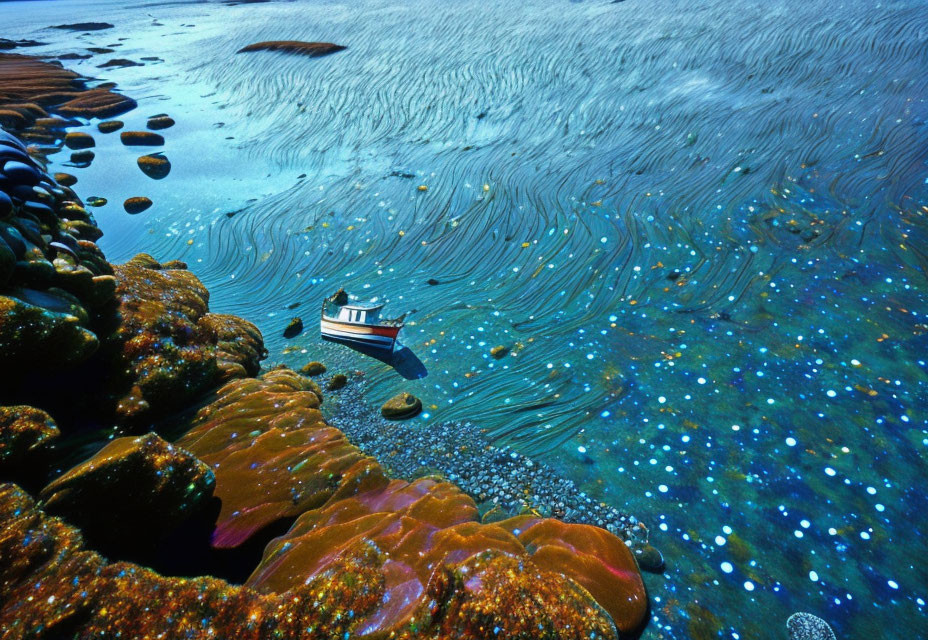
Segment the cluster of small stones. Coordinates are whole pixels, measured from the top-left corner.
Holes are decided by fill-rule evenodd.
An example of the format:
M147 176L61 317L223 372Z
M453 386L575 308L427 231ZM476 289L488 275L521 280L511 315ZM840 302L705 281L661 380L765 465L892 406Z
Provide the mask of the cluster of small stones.
M362 450L376 458L396 476L408 479L434 474L443 476L470 495L485 512L485 519L503 518L513 514L533 512L544 517L554 517L569 523L592 524L606 529L623 539L631 548L640 548L648 544L648 530L635 516L623 513L608 504L597 501L578 489L572 481L561 476L548 466L505 447L495 447L482 436L478 426L470 423L446 423L419 428L408 422L398 423L384 419L368 407L364 399L363 383L356 382L345 387L326 406L329 420L342 431Z

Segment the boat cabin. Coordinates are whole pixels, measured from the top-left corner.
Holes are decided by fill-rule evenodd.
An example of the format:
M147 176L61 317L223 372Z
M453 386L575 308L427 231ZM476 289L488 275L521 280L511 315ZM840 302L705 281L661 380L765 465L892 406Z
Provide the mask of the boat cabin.
M344 322L363 324L378 324L380 320L380 311L384 304L367 303L369 304L347 304L339 307L338 311L337 320Z

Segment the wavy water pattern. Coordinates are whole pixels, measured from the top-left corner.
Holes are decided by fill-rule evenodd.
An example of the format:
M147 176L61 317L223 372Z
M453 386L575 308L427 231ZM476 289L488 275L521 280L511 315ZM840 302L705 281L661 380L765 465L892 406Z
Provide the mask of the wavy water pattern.
M679 12L650 2L647 8L588 3L568 7L556 1L493 8L464 3L399 6L372 2L362 9L330 3L304 8L311 16L287 27L288 37L346 42L350 49L320 62L284 55L236 56L223 65L190 62L190 80L222 92L229 116L252 124L241 152L308 174L300 184L214 225L203 249L213 258L206 278L249 293L239 311L280 309L281 301L307 297L307 276L325 280L325 287L373 285L374 292L419 311L412 317L420 327L442 322L459 327L449 340L460 344L482 321L486 344L533 338L537 346L522 352L503 382L470 380L442 381L440 391L455 403L435 410L435 418L454 419L473 415L475 404L560 407L556 410L529 410L490 429L539 453L574 435L588 417L609 405L612 392L578 374L546 380L546 364L575 360L569 337L628 299L690 314L726 311L755 283L752 272L776 273L780 245L797 246L744 208L775 209L778 199L769 193L803 177L864 225L904 199L920 181L926 158L924 129L899 115L920 109L914 79L928 64L922 7L902 5L862 22L856 12L823 18L813 5L741 7L701 4ZM247 40L274 39L292 7L280 4L200 44L208 51L229 51ZM850 218L836 214L812 245L817 253L848 254L865 239L844 230ZM689 284L682 295L665 294L666 268L644 274L658 262L685 273ZM452 346L436 350L433 369L456 350ZM610 348L594 339L587 344L599 355ZM396 170L417 174L413 179L390 176ZM430 276L444 285L423 287Z

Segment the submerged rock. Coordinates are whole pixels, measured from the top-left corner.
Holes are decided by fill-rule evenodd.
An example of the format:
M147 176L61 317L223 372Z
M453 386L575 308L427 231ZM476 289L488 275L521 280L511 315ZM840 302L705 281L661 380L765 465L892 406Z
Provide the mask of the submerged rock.
M108 121L103 121L98 123L97 127L100 132L104 134L114 132L124 127L124 122L117 120L110 120Z
M149 130L160 130L172 127L175 123L174 119L164 114L160 114L149 118L146 125Z
M152 179L159 180L165 178L170 172L171 168L171 164L163 154L159 153L142 156L137 159L137 163L142 172Z
M665 565L663 557L659 550L652 545L648 544L634 550L634 556L639 566L642 570L654 573L662 573Z
M114 27L114 25L106 22L81 22L79 23L63 24L50 27L55 29L75 31L95 31L109 29Z
M125 211L130 214L138 214L143 212L152 206L152 201L146 197L137 196L135 197L131 197L125 200L123 204Z
M68 132L64 139L64 145L71 149L76 150L91 148L95 146L95 142L92 136L83 132Z
M122 68L140 66L144 66L143 64L127 59L115 58L96 66L99 68Z
M159 134L147 131L125 131L120 134L120 138L123 144L127 146L160 146L164 145L164 137Z
M346 386L348 379L346 375L340 373L332 376L328 382L326 386L327 390L333 391L338 390Z
M288 339L298 336L303 330L303 324L301 318L297 317L293 317L288 323L283 332L283 337Z
M406 419L413 417L421 412L422 406L421 400L409 393L403 392L390 399L381 406L381 414L384 418L396 420Z
M326 368L324 364L317 361L313 361L301 367L300 372L301 374L307 376L315 376L323 374L326 372Z
M95 157L95 153L87 148L83 150L78 150L71 154L70 159L71 164L79 168L84 168L90 165Z
M65 186L72 186L78 182L77 178L71 174L65 173L55 173L53 177L58 184Z
M330 43L320 42L286 41L265 41L248 45L237 51L237 53L260 51L278 51L303 55L310 57L319 57L331 54L345 49L347 47Z
M144 436L118 438L112 441L91 458L70 470L46 486L41 493L44 511L66 518L99 543L119 547L160 538L203 507L212 494L215 482L212 471L188 452L165 441L152 432Z

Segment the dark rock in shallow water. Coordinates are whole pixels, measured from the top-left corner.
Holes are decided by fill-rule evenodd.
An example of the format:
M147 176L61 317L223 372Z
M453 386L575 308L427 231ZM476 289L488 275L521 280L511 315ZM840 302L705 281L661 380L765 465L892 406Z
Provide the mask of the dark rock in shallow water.
M252 44L242 48L237 53L260 51L278 51L303 55L311 57L319 57L331 54L346 49L346 47L330 43L318 42L288 41L265 41Z
M156 180L164 179L170 173L171 165L167 158L162 153L158 153L139 157L137 161L139 168L149 177Z
M57 25L50 27L56 29L76 31L92 31L109 29L114 27L114 25L106 22L80 22L82 23L77 23Z
M215 479L209 467L186 451L165 441L153 433L138 437L126 437L113 440L91 458L61 476L42 489L43 509L80 527L91 539L108 547L134 545L159 538L203 507L212 495Z
M77 150L90 148L95 146L95 142L92 136L83 132L70 132L65 136L64 143L69 149Z
M12 40L4 38L0 38L0 50L8 50L20 47L26 47L43 46L45 43L32 40Z
M124 122L117 120L112 120L108 121L104 121L100 122L97 126L98 130L102 133L109 133L114 132L120 129L124 126Z
M70 159L71 164L79 168L88 167L95 157L95 153L87 148L83 150L77 151L71 154Z
M332 391L338 390L346 386L348 380L346 374L335 374L329 381L326 387L327 390Z
M381 408L381 414L384 418L396 420L407 419L416 416L421 412L422 406L421 400L411 394L403 392L395 396L383 404Z
M131 197L124 201L124 208L126 212L134 215L143 212L152 206L152 201L146 197Z
M665 566L664 559L659 550L651 545L645 545L634 550L634 556L639 566L643 570L655 573L662 573Z
M77 183L77 178L71 174L58 172L54 174L54 178L57 183L61 185L70 187Z
M324 364L317 361L313 361L301 367L300 372L301 374L307 376L313 376L320 375L326 372L326 368Z
M99 68L124 68L129 67L144 66L143 64L127 59L123 59L116 58L96 66Z
M283 337L288 338L292 338L300 334L303 330L303 324L301 318L295 317L290 320L290 321L283 331Z
M836 636L828 624L822 619L812 614L800 612L792 614L787 622L787 627L790 640L836 640Z
M123 144L127 146L160 146L164 144L164 138L159 134L146 131L125 131L120 134L120 138Z
M108 202L106 198L94 196L87 197L86 203L90 206L95 207L100 207L105 206Z
M169 128L173 126L175 122L172 118L163 114L161 115L153 116L147 120L147 128L151 130L159 130Z

